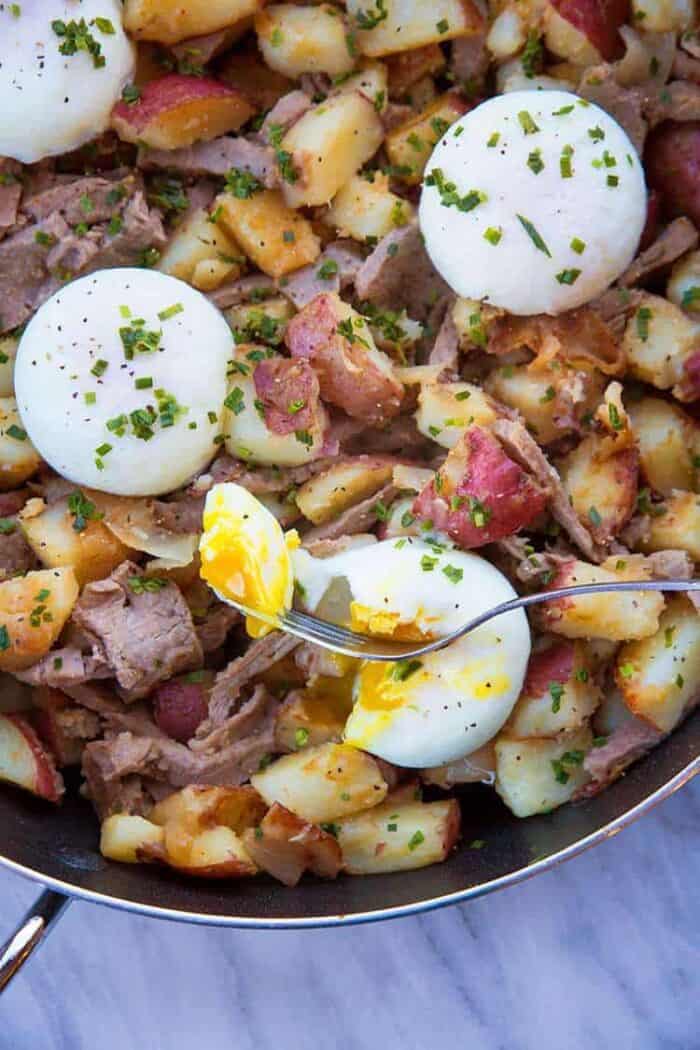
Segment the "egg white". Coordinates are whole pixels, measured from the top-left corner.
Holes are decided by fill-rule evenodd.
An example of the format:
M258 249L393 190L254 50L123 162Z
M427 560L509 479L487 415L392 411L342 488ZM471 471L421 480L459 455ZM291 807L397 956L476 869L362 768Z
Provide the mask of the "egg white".
M518 91L488 99L451 126L436 146L426 168L426 179L438 168L446 183L453 183L461 199L474 190L486 197L469 211L446 205L436 185L423 184L419 216L426 247L434 265L458 295L487 302L517 315L544 313L555 314L584 304L603 292L625 269L634 256L646 218L646 194L643 169L638 154L623 129L605 111L567 91ZM528 221L545 244L548 254L536 246L517 215ZM571 177L563 177L561 165L563 151L570 146ZM543 167L536 173L527 161L535 150ZM556 277L580 269L572 284ZM483 235L488 229L501 234L495 245ZM577 252L571 243L583 242L584 250ZM522 122L537 129L526 134Z
M233 343L231 332L221 314L203 295L177 279L151 270L127 268L99 271L68 284L43 305L28 324L18 347L15 370L17 406L30 439L44 459L60 474L79 485L121 495L156 495L174 490L207 465L220 446L215 441L220 431L227 371ZM161 389L172 395L183 410L171 427L156 425L149 441L136 436L131 425L121 437L107 427L109 421L149 405L158 406L154 392ZM132 319L145 319L145 330L163 332L158 350L134 354L134 360L126 360L120 329L131 324L123 311L128 310ZM137 389L137 379L153 379L151 388ZM99 455L97 449L105 443L113 446L107 454ZM97 376L94 371L100 361L108 366ZM181 307L178 312L161 319L157 315Z
M354 689L355 704L345 729L345 741L398 765L421 768L450 762L476 750L493 737L508 718L522 688L530 652L530 634L525 612L516 611L480 628L450 646L421 658L419 666L411 669L407 665L366 663L358 671ZM404 537L316 561L303 551L293 552L296 579L303 585L308 607L322 609L324 597L339 578L345 580L354 601L381 614L395 614L402 629L436 637L450 632L485 609L516 596L511 584L495 567L477 555Z
M35 163L44 157L65 153L96 137L108 127L112 108L119 99L124 85L132 78L135 66L135 50L122 28L122 4L117 0L23 0L17 6L19 13L13 15L13 5L5 3L0 11L0 141L0 156L10 157L25 163ZM92 56L86 51L64 56L59 50L64 38L59 37L51 26L54 21L70 22L84 19L95 40L100 44L105 65L95 69ZM103 33L91 20L108 18L114 29L114 33Z

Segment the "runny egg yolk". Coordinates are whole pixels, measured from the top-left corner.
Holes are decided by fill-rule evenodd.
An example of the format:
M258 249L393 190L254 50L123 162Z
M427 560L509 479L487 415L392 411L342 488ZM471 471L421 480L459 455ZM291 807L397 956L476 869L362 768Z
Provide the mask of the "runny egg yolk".
M285 534L272 513L244 488L233 483L222 483L214 486L207 495L203 520L204 530L200 542L201 576L222 599L275 618L292 606L294 579L290 552L300 545L295 529ZM246 629L251 637L261 637L273 629L273 625L249 614L246 619Z

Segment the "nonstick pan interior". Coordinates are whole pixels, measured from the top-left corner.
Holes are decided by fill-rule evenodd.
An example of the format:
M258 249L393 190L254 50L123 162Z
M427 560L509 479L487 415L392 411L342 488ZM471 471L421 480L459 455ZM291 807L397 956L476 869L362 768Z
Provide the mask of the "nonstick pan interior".
M341 878L331 883L307 878L293 890L266 878L221 882L183 878L158 867L124 865L105 860L98 852L98 824L89 804L77 795L77 778L62 806L55 809L11 788L0 787L0 853L9 866L69 894L156 915L196 922L249 926L315 925L383 918L435 906L496 889L538 872L611 834L686 782L700 767L700 711L599 797L540 817L517 821L505 808L491 789L473 785L462 791L463 841L448 862L420 870L381 876Z

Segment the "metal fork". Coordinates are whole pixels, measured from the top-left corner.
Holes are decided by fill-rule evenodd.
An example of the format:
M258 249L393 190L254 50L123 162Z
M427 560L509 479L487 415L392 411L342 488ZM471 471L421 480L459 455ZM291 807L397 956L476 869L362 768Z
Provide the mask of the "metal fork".
M278 617L267 615L237 603L232 603L241 611L285 632L335 652L371 661L392 661L416 658L441 649L493 619L506 613L556 599L600 593L627 591L700 591L700 579L692 580L673 579L598 583L559 588L518 597L494 606L468 621L458 629L438 639L422 644L359 634L309 614L292 610Z

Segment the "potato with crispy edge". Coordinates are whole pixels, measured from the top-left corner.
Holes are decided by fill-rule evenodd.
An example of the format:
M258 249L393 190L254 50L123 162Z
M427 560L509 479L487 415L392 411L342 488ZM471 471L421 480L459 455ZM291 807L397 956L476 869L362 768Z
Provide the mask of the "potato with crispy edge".
M673 303L659 296L644 293L635 312L628 322L623 336L622 347L628 359L629 374L662 390L671 389L673 394L681 400L692 400L685 391L684 380L684 364L697 352L700 345L700 325Z
M126 0L123 17L124 27L131 36L139 40L148 40L170 45L194 37L207 35L232 25L255 14L264 4L265 0L189 0L188 4L176 0Z
M283 191L286 202L291 207L327 204L337 192L375 153L384 140L384 131L381 119L374 106L363 93L357 91L329 96L325 101L309 110L291 126L282 139L281 148L292 155L292 162L297 175L296 181L283 181Z
M0 491L6 491L18 487L38 469L41 459L24 430L14 397L0 398Z
M699 475L695 461L700 453L700 427L674 403L657 397L645 397L638 401L630 403L628 410L639 449L641 469L648 485L659 494L670 496L674 489L692 491L696 488Z
M151 820L164 828L165 860L170 866L190 874L210 878L243 877L256 874L257 868L245 849L241 837L244 831L259 822L266 808L259 796L251 787L207 787L192 785L182 789L158 803L151 812Z
M251 777L251 783L269 805L278 802L307 821L318 823L334 821L381 803L387 792L387 785L374 758L350 745L328 743L312 748L307 748L279 759Z
M411 185L419 184L434 147L451 125L471 107L457 92L448 92L435 100L424 110L413 118L390 131L386 137L385 146L390 162L401 171L401 179Z
M549 811L568 802L589 778L583 767L584 757L592 745L593 738L591 730L587 726L573 732L561 735L553 739L519 739L503 732L495 741L496 765L496 791L515 816L522 818Z
M612 641L620 641L644 638L654 634L658 628L659 617L664 607L664 598L659 592L644 591L594 594L554 599L542 605L535 618L541 628L569 638L600 638ZM631 570L625 560L613 557L599 566L573 559L560 565L547 589L552 589L601 582L614 582L620 580L649 578L648 570L636 564Z
M270 277L279 278L316 260L321 252L320 242L309 221L286 204L281 192L277 190L260 190L243 199L227 193L222 194L216 199L213 210L218 225L236 242L255 265Z
M491 396L478 385L467 382L457 382L443 383L421 383L415 416L418 430L446 449L454 448L468 426L473 423L488 428L498 416L498 408Z
M559 733L578 729L587 721L596 709L601 699L600 689L595 680L591 661L584 643L551 639L551 644L532 653L523 689L507 724L505 732L520 739L530 738L555 737Z
M296 503L304 516L317 525L338 517L347 507L359 502L376 492L392 478L393 465L379 457L364 456L336 464L305 482L298 490L295 497Z
M323 217L323 222L335 228L339 237L350 237L362 241L370 237L380 239L393 229L408 224L416 214L412 204L390 191L388 176L374 172L371 180L361 175L353 175L334 197L328 211Z
M80 588L89 582L102 579L110 574L121 562L132 557L134 552L124 544L98 518L86 519L81 530L77 531L75 527L78 518L68 510L68 496L48 505L38 500L30 500L21 513L19 519L24 536L39 560L47 568L72 567Z
M482 28L483 18L478 7L470 0L434 0L430 3L417 3L413 0L385 0L383 7L387 14L371 28L362 28L366 21L363 16L372 5L365 0L348 0L347 9L358 27L357 40L360 51L364 54L374 57L410 50L429 44L438 44L460 36L475 34Z
M0 582L0 670L13 671L27 668L46 655L58 637L72 611L78 597L79 587L72 567L32 571L23 576Z
M555 359L540 366L512 365L494 369L484 383L484 389L498 400L520 412L532 433L536 436L538 443L545 445L576 429L577 422L596 407L603 392L603 376L593 369L585 372L579 369L575 373ZM574 402L567 396L572 389L578 396Z
M681 719L689 703L698 696L698 684L700 680L700 615L685 595L674 595L668 599L667 606L659 621L658 631L650 637L622 645L616 658L615 679L626 705L632 713L650 723L662 732L671 732Z
M304 5L283 3L266 6L256 15L255 22L258 44L267 65L273 70L294 79L305 73L325 73L332 77L342 76L351 72L356 63L348 43L348 26L339 9L328 4Z
M649 520L649 533L639 543L640 549L647 553L669 549L678 549L685 550L695 562L700 562L700 496L691 492L674 491L662 504L654 508L656 512Z
M157 80L150 81L141 88L141 97L134 103L120 100L112 110L111 125L123 141L158 149L170 150L187 147L198 141L207 141L240 128L254 113L254 109L241 93L214 78L174 74L170 74Z
M638 481L638 451L635 445L628 443L619 448L611 437L594 434L583 439L577 447L556 464L565 490L573 507L581 521L598 543L605 544L617 535L633 514L636 505Z
M101 824L100 851L105 858L124 863L144 863L147 857L143 850L155 852L164 847L165 833L163 828L141 816L119 813L109 817Z
M211 215L204 209L197 209L175 229L156 267L160 271L185 281L202 290L211 290L226 278L233 280L240 276L245 259L234 240L218 225L212 221ZM206 288L201 287L203 277ZM211 277L215 271L216 277Z
M460 833L460 816L459 803L454 799L429 803L391 800L370 810L350 817L339 824L337 834L343 857L344 870L350 874L375 874L415 869L445 860L456 843Z

